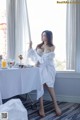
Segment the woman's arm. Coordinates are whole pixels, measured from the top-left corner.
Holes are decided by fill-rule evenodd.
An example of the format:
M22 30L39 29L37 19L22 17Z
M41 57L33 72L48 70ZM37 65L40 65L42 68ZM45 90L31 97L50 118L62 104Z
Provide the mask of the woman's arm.
M32 45L32 41L30 41L28 51L27 57L31 58L35 63L36 61L36 66L39 66L40 62L41 61L42 61L41 57L37 54L36 50L33 50Z
M37 62L36 66L38 66L38 62L37 64L38 60L36 52L37 51L32 48L32 41L29 42L28 54L27 52L27 57L31 58L33 62L34 61L36 64Z

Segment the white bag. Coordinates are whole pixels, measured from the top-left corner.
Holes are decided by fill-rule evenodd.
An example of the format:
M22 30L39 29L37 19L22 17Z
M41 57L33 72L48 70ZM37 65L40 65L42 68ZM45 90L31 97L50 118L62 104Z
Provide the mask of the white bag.
M19 99L13 99L11 100L10 100L4 104L0 105L0 116L1 114L2 113L6 113L7 111L8 115L8 119L5 120L28 120L28 116L27 111L24 107L22 103Z

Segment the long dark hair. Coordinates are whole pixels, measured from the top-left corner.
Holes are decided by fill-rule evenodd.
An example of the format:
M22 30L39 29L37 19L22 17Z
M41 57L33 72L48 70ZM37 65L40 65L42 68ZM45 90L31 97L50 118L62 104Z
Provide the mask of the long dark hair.
M47 30L43 31L41 35L42 37L44 32L46 33L47 41L48 41L47 44L49 47L53 46L53 33L51 31ZM38 48L42 48L41 47L44 43L43 41L42 43L37 45L36 49Z

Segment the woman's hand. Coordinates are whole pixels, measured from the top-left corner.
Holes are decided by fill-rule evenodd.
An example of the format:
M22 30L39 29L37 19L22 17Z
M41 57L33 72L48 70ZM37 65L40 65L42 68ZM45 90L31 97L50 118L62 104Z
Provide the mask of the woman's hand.
M29 44L29 49L33 48L32 47L32 41L30 41Z

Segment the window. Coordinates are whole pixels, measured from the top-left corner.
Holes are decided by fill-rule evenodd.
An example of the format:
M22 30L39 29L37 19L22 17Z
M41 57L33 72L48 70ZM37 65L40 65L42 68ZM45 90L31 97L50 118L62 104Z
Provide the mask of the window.
M57 4L57 0L29 0L28 3L28 9L30 25L31 32L31 36L33 43L33 47L35 48L37 44L39 44L41 41L41 32L47 29L51 30L53 33L53 41L56 47L55 54L56 54L55 61L56 69L59 70L66 70L66 4ZM28 42L29 41L26 41L26 45Z
M0 0L0 55L2 55L6 57L7 53L7 36L6 35L7 31L7 27L6 14L6 0Z

